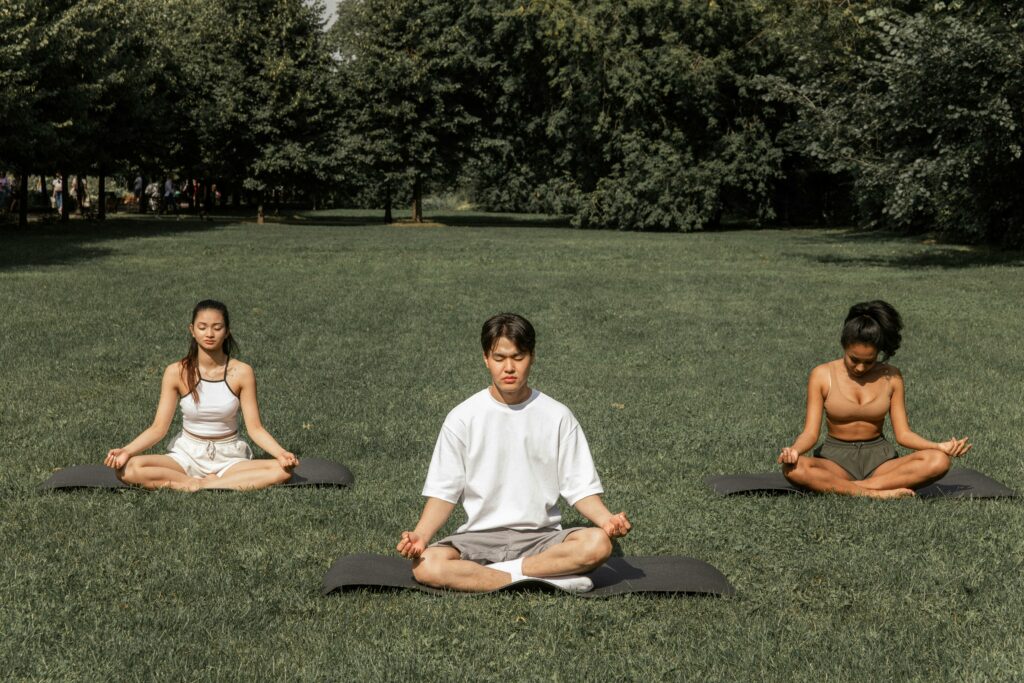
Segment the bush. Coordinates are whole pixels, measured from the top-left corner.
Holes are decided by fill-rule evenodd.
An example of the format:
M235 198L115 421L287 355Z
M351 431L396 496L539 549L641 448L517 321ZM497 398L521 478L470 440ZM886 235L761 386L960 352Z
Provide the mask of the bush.
M911 233L933 231L953 240L1021 245L1024 240L1024 170L1021 122L1024 118L1024 89L1020 74L1024 72L1024 12L1007 2L966 7L961 3L937 2L923 7L862 9L852 13L858 26L845 50L834 44L828 65L790 91L790 101L801 101L800 121L791 132L793 143L836 173L848 173L853 180L852 192L863 224ZM820 60L807 60L820 67Z

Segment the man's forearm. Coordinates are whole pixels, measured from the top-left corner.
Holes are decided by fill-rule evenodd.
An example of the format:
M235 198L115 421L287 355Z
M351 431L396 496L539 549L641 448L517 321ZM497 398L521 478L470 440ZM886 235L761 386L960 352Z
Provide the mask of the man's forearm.
M422 513L414 531L427 545L435 534L447 521L456 504L436 498L428 497Z
M576 502L574 506L578 512L598 527L602 526L612 515L603 502L599 494L594 494L583 498Z

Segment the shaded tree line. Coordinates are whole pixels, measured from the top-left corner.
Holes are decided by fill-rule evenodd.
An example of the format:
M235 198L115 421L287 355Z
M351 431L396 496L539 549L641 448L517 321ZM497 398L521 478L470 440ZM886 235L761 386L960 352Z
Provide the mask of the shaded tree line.
M0 163L25 175L43 168L102 175L161 168L192 177L214 177L237 198L245 193L262 214L265 199L286 189L310 200L383 207L388 221L394 204L412 204L414 219L421 219L423 194L458 188L486 209L564 213L579 227L683 231L713 228L728 219L755 224L852 222L911 233L933 231L959 241L1024 244L1024 69L1024 7L1015 2L828 0L516 0L345 0L328 28L320 4L295 0L132 0L7 0L0 9Z

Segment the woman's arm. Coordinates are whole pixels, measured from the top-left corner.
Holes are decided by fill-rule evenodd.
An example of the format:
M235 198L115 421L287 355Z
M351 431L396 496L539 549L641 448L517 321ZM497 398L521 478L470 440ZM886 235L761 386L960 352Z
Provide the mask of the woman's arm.
M116 469L123 467L131 457L139 454L153 446L165 437L175 414L179 396L180 374L180 363L175 362L165 369L161 382L161 389L159 401L155 416L151 425L128 444L120 448L110 449L103 463Z
M828 388L828 364L822 364L813 369L808 380L805 421L803 430L790 447L783 448L778 458L778 462L782 464L793 464L797 462L797 457L811 449L816 443L820 435L820 429L823 412L824 396Z
M255 374L250 366L239 361L235 361L229 371L231 379L238 388L238 393L242 412L248 434L252 441L278 461L282 467L293 467L299 462L295 455L281 446L266 429L262 424L258 406Z
M945 442L939 443L930 441L916 434L910 427L905 405L905 385L901 374L898 369L893 368L893 374L890 380L893 386L893 391L890 401L890 418L896 440L898 444L906 448L916 451L931 449L937 449L952 457L963 455L972 448L972 444L967 444L968 438L959 439L953 438Z

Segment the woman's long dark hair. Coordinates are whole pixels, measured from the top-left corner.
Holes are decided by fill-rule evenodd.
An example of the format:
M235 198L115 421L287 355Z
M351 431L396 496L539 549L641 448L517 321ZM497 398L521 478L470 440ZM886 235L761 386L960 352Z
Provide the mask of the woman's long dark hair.
M198 344L194 337L190 341L188 352L181 360L181 370L182 378L186 385L188 392L197 404L199 403L198 387L201 376L199 371L198 358ZM231 356L238 346L230 331L230 322L227 307L221 302L214 300L202 300L193 309L191 321L193 323L200 312L206 310L217 310L222 314L227 334L222 345L222 349L227 356Z
M886 362L899 348L901 341L902 320L898 312L886 301L876 300L856 304L850 308L842 330L841 343L844 349L855 343L871 344L882 353L882 362Z

